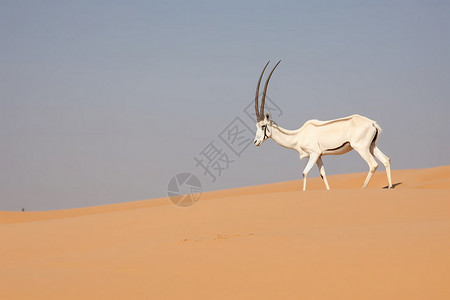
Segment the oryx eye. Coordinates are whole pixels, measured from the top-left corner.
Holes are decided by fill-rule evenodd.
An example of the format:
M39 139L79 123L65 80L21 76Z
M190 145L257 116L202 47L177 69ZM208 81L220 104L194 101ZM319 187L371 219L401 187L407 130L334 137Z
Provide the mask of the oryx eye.
M264 130L266 126L264 124L261 128Z

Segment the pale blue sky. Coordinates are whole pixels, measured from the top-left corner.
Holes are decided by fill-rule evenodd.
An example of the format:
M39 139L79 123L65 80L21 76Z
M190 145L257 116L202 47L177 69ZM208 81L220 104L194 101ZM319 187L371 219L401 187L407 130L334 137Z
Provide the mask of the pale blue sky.
M299 161L296 153L268 141L258 148L251 146L212 184L195 165L194 157L210 142L218 140L218 135L252 101L259 72L267 60L282 62L273 76L268 94L284 112L276 122L287 129L299 128L307 119L331 119L358 113L378 121L383 129L379 142L380 148L391 158L393 169L426 168L450 163L449 115L450 111L450 6L448 1L196 1L0 1L0 210L40 210L68 208L137 200L165 196L168 182L177 173L185 171L197 174L206 190L211 190L297 179L306 161ZM368 168L364 161L354 153L339 157L330 156L324 159L327 174L366 172ZM318 175L314 168L311 175Z

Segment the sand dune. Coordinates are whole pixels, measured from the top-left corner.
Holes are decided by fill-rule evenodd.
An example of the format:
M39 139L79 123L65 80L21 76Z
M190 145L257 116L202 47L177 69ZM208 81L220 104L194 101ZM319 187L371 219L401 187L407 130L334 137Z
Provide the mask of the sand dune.
M331 191L325 191L320 178L308 180L308 192L300 192L300 180L205 193L195 207L177 208L165 198L78 209L40 212L0 212L0 299L248 299L450 299L450 166L429 169L393 171L393 179L397 187L393 190L382 189L386 184L385 172L377 172L367 190L358 190L365 177L364 173L329 176Z

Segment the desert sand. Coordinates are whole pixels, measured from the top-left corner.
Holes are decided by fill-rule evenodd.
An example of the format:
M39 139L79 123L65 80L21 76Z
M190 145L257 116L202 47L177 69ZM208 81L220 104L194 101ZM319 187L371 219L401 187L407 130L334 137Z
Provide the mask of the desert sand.
M197 205L187 208L176 207L166 198L147 200L102 206L55 211L33 212L0 212L0 299L450 299L450 165L429 169L393 171L393 178L396 188L392 190L382 189L386 184L385 172L378 171L365 191L360 189L366 173L329 176L331 191L326 191L320 178L310 178L307 192L300 192L301 180L204 193Z

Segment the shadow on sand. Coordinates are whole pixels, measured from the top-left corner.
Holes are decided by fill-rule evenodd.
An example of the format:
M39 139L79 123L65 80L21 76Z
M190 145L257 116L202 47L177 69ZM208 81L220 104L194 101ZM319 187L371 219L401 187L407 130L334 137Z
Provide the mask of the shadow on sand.
M399 183L394 183L392 187L394 189L399 185L403 184L401 183L403 182L397 182ZM384 186L386 187L383 187L383 189L388 189L388 186Z

